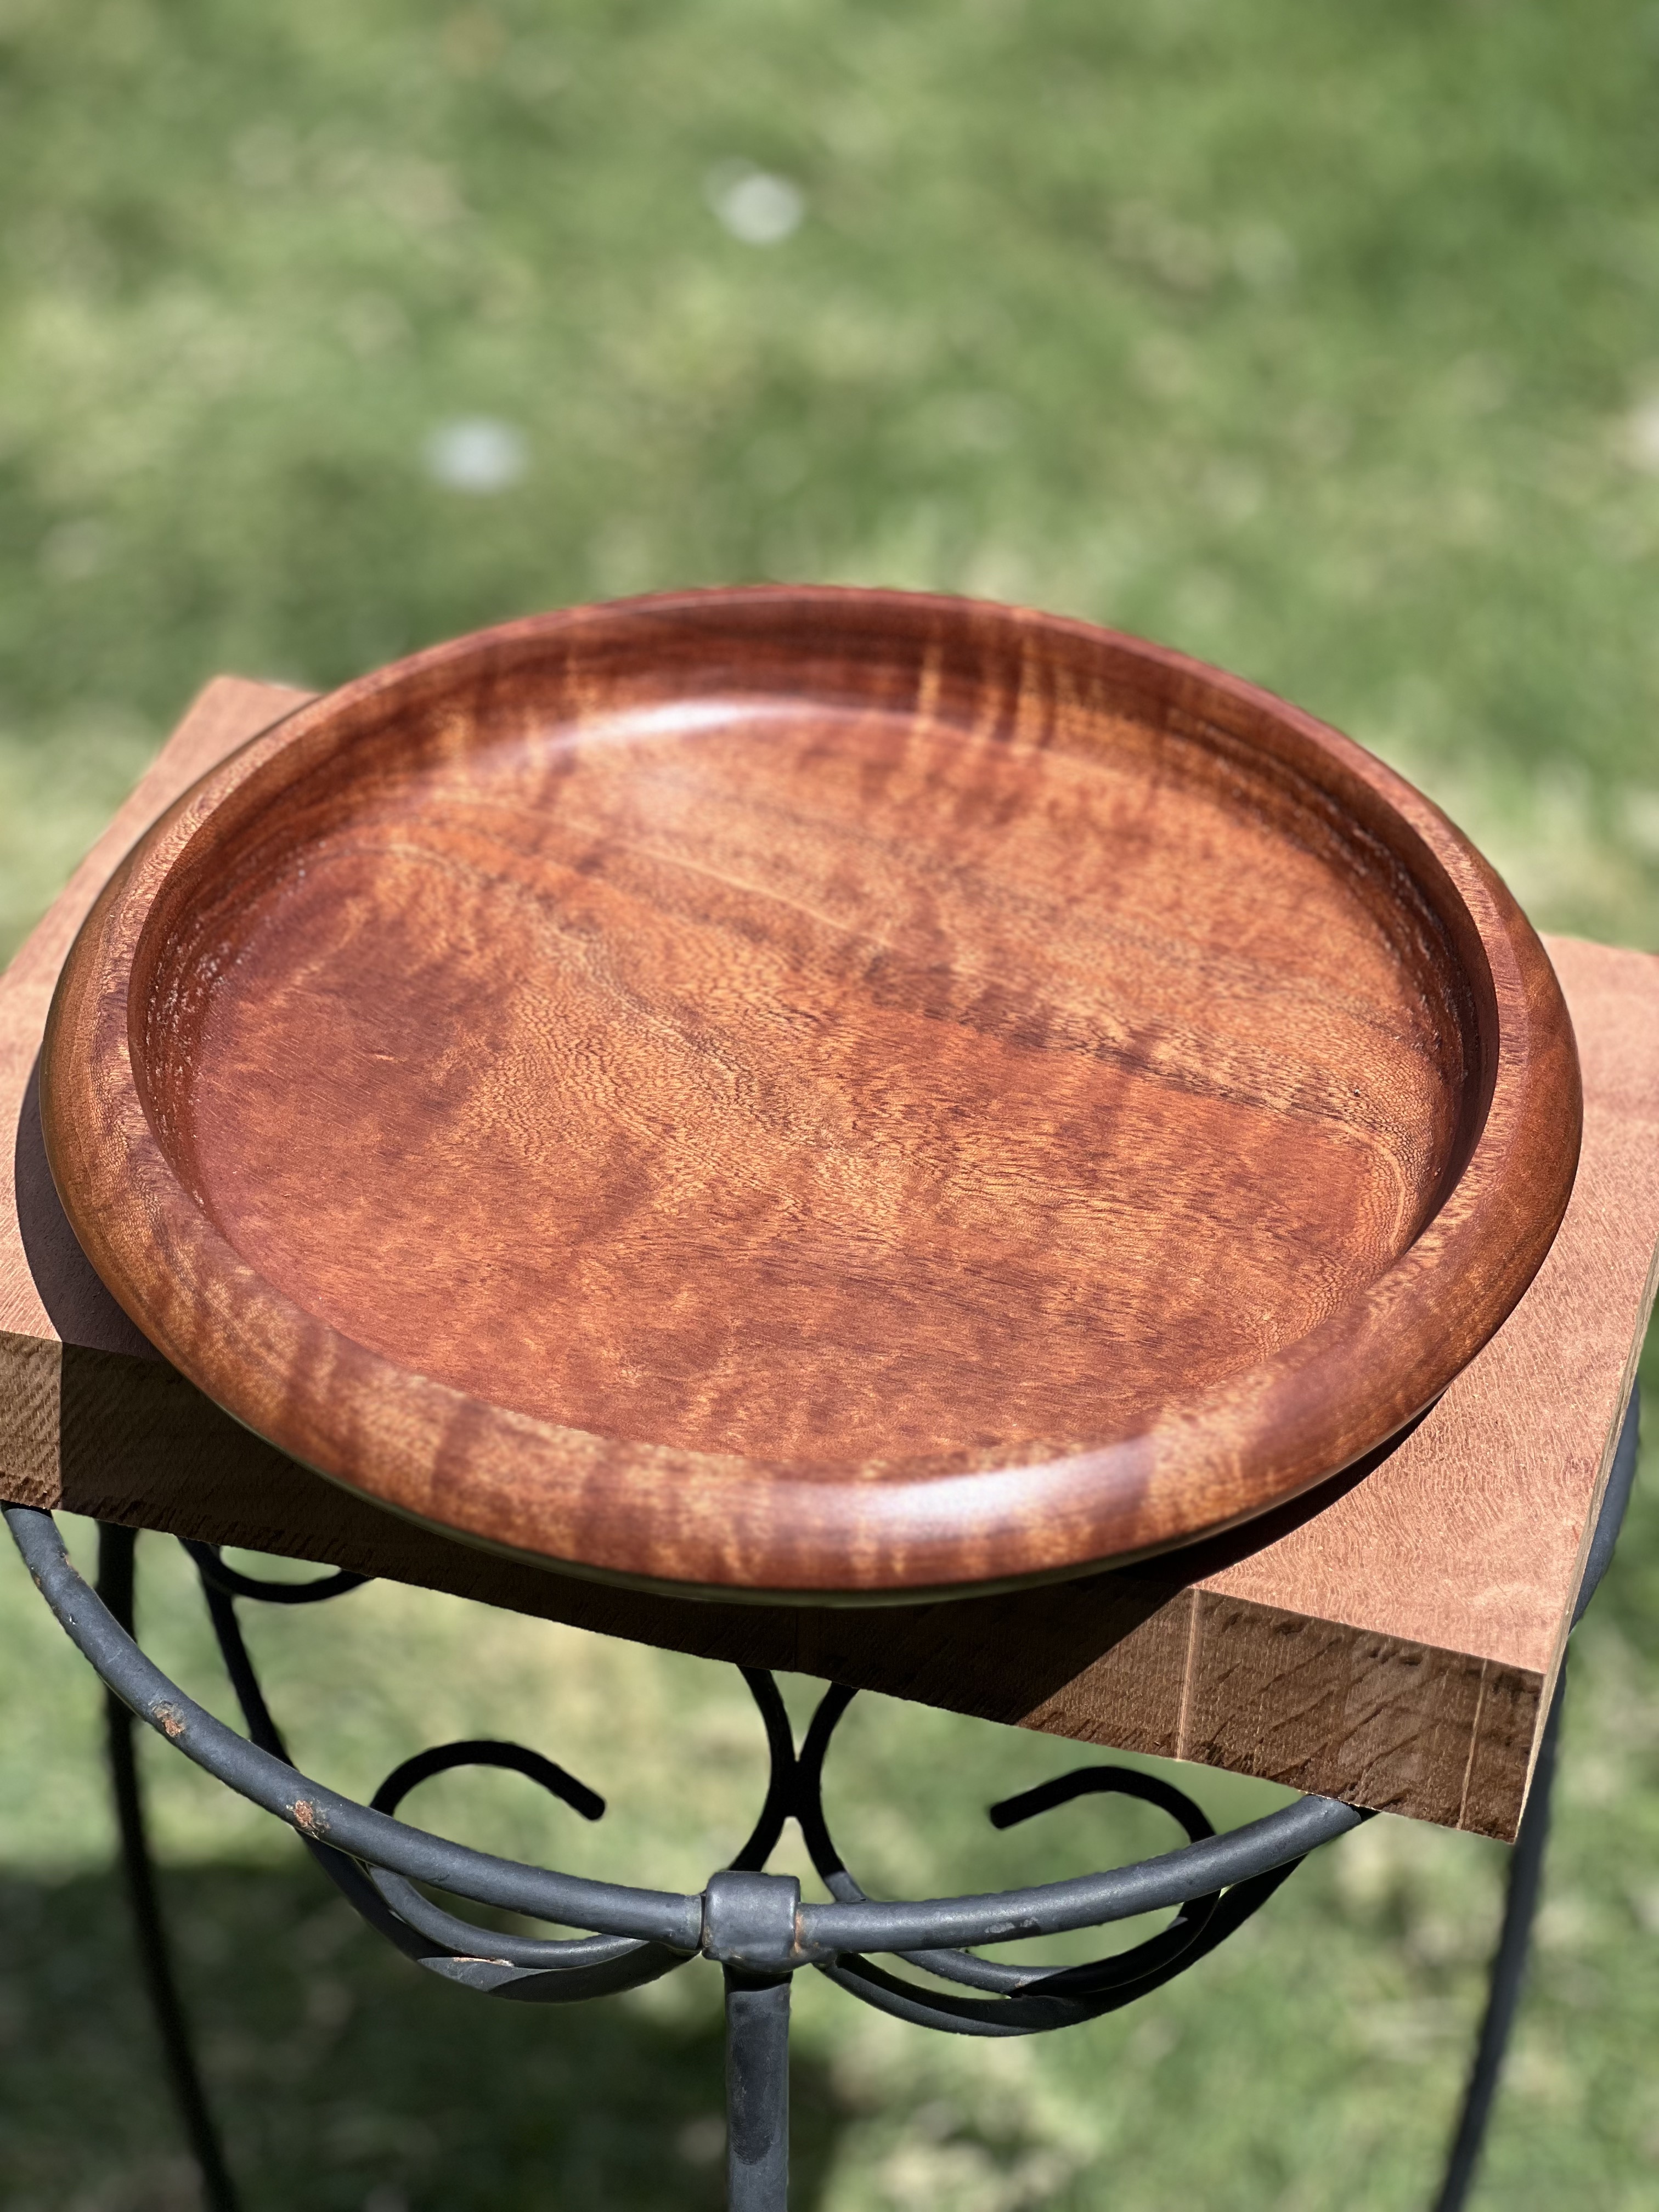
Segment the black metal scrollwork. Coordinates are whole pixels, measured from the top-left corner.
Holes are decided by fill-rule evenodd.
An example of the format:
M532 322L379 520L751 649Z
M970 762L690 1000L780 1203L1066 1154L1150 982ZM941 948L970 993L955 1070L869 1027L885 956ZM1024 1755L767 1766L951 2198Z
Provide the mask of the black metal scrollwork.
M633 1888L564 1875L469 1850L392 1817L409 1793L439 1773L484 1765L520 1773L590 1820L605 1810L599 1794L536 1750L489 1739L443 1744L402 1762L365 1807L305 1778L294 1765L259 1686L235 1609L242 1599L298 1607L345 1595L364 1578L343 1571L298 1584L243 1576L208 1545L187 1544L248 1735L239 1737L160 1674L133 1640L133 1532L102 1528L98 1595L76 1573L48 1512L9 1506L5 1521L48 1605L106 1682L118 1814L143 1962L172 2080L212 2212L235 2212L236 2195L203 2095L163 1936L142 1815L131 1722L142 1718L207 1771L294 1826L320 1869L368 1924L422 1967L482 1992L518 2002L576 2002L656 1979L700 1954L722 1965L727 1986L728 2190L734 2212L769 2212L783 2204L787 2171L787 2035L790 1977L809 1965L866 2003L921 2027L982 2037L1030 2035L1077 2025L1139 2000L1199 1963L1265 1904L1310 1850L1370 1817L1360 1809L1314 1796L1220 1836L1193 1799L1165 1780L1117 1764L1084 1766L989 1808L994 1826L1009 1827L1087 1795L1132 1796L1167 1814L1188 1838L1176 1850L1100 1874L992 1895L881 1903L860 1887L832 1841L823 1805L824 1759L854 1692L830 1686L797 1746L781 1692L770 1674L744 1669L766 1731L770 1765L764 1803L743 1847L699 1896ZM1510 1900L1475 2069L1436 2212L1458 2212L1471 2179L1516 1994L1538 1881L1560 1701L1558 1692L1514 1863ZM1105 1925L1158 1910L1173 1911L1160 1931L1117 1954L1060 1969L978 1956L1010 1941ZM1592 1544L1579 1614L1610 1558L1634 1471L1638 1413L1632 1401ZM803 1901L793 1880L764 1870L790 1819L798 1824L829 1901ZM483 1928L433 1900L427 1889L581 1933L531 1937ZM874 1962L874 1953L928 1977L918 1983Z
M954 2033L996 2037L1043 2033L1086 2021L1137 2000L1199 1961L1261 1906L1300 1862L1299 1856L1249 1881L1183 1900L1166 1929L1127 1951L1091 1965L1059 1969L984 1960L963 1949L904 1950L894 1955L936 1978L990 1994L982 1999L965 1999L903 1981L857 1953L816 1961L820 1972L864 2002L918 2025ZM833 1685L818 1705L799 1754L777 1684L767 1672L743 1669L766 1727L772 1765L767 1798L755 1830L732 1863L740 1869L761 1871L791 1816L800 1828L815 1869L833 1898L848 1905L870 1902L832 1843L822 1802L824 1760L834 1730L853 1700L854 1692ZM1192 1798L1161 1778L1114 1765L1079 1768L989 1808L991 1824L1004 1830L1085 1795L1122 1795L1153 1805L1178 1821L1192 1844L1214 1837L1214 1827Z

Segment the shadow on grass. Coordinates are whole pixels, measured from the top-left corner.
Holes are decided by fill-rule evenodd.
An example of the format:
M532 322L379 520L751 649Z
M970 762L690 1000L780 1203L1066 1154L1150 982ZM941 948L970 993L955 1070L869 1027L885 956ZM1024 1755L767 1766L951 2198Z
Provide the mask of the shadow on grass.
M630 1998L549 2008L500 2003L437 1982L380 1944L306 1867L277 1872L217 1866L167 1874L162 1890L210 2093L248 2212L303 2203L310 2212L515 2212L554 2205L685 2212L723 2204L722 2040L718 1976L695 1961L670 2000ZM0 1876L0 2165L8 2212L194 2212L198 2198L193 2170L183 2156L140 1988L119 1881L105 1875L52 1884ZM820 2203L838 2130L853 2115L822 2068L797 2052L792 2072L793 2207Z

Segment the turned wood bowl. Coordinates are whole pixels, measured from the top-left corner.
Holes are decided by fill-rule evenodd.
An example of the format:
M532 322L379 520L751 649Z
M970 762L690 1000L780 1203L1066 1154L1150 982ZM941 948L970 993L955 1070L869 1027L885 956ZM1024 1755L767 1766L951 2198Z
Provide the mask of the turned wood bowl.
M1582 1106L1571 1025L1547 956L1495 872L1432 805L1358 745L1255 688L1170 652L1077 623L940 597L769 586L664 597L520 621L413 657L309 704L202 780L143 840L104 891L64 969L42 1054L43 1127L63 1205L98 1271L144 1333L212 1398L289 1454L389 1507L467 1539L587 1573L705 1593L872 1602L1078 1573L1237 1523L1350 1466L1418 1415L1487 1340L1532 1279L1562 1217L1577 1163Z

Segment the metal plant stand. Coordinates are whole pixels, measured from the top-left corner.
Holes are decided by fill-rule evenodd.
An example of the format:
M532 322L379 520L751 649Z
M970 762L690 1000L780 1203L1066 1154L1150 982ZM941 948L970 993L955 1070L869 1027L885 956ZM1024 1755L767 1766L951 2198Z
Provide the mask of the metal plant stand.
M242 1738L185 1696L147 1659L132 1638L134 1532L103 1527L96 1594L76 1571L50 1513L13 1506L4 1515L35 1583L109 1691L111 1758L122 1844L144 1970L175 2094L212 2212L234 2212L236 2194L201 2087L164 1940L139 1798L131 1722L136 1715L215 1777L295 1827L321 1869L368 1923L419 1966L483 1994L524 2002L576 2002L655 1980L700 1955L721 1966L726 1990L728 2203L733 2212L780 2212L788 2190L787 2050L791 1978L811 1966L866 2003L921 2027L992 2038L1039 2033L1092 2020L1145 1996L1204 1958L1265 1903L1307 1853L1371 1817L1340 1802L1312 1796L1222 1836L1190 1797L1160 1778L1115 1765L1087 1765L991 1808L992 1822L1006 1828L1087 1793L1133 1796L1169 1814L1187 1833L1183 1848L1106 1872L1006 1893L885 1904L868 1899L835 1848L822 1810L822 1771L834 1730L854 1693L831 1686L798 1746L773 1676L744 1669L766 1729L771 1765L766 1799L744 1849L696 1895L624 1887L505 1860L449 1842L392 1817L406 1792L434 1773L478 1764L516 1770L592 1819L604 1801L542 1755L512 1743L473 1740L438 1747L403 1763L364 1806L307 1779L292 1765L263 1697L240 1629L237 1600L308 1604L354 1589L362 1578L340 1572L303 1585L258 1581L233 1571L210 1547L189 1546L248 1735ZM1476 2061L1436 2212L1457 2212L1471 2183L1517 1996L1539 1882L1562 1696L1558 1689L1511 1866L1507 1905ZM1163 1930L1115 1957L1061 1969L981 1960L975 1948L1089 1928L1173 1907ZM1635 1469L1638 1407L1632 1400L1574 1618L1580 1618L1612 1555ZM538 1940L482 1929L429 1901L416 1884L587 1934ZM797 1822L830 1901L803 1901L796 1881L763 1869L788 1820ZM900 1975L878 1957L921 1971L929 1982Z

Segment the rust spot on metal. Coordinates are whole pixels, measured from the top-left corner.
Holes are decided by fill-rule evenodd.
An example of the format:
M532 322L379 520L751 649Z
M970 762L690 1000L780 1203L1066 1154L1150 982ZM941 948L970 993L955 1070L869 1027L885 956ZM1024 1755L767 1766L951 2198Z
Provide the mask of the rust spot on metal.
M296 1826L305 1834L314 1838L320 1838L327 1833L328 1823L325 1816L311 1801L297 1800L292 1809L292 1817Z
M177 1742L185 1734L186 1720L184 1712L176 1705L161 1701L151 1708L151 1717L171 1741Z

